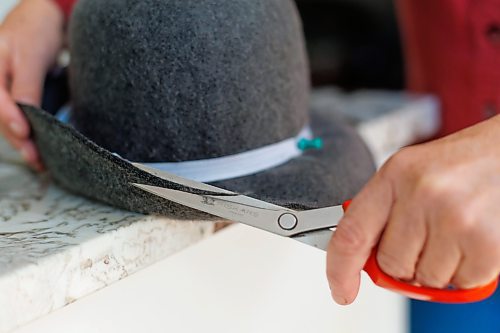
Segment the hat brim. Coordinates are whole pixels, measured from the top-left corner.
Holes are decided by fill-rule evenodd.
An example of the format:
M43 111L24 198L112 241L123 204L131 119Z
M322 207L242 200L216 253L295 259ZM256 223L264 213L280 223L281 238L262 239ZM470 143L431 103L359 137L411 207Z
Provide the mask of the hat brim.
M134 187L130 183L139 183L199 193L204 193L158 178L135 167L130 163L97 145L70 126L61 122L46 111L27 105L20 105L31 125L33 138L43 161L56 183L74 193L123 209L140 213L165 215L189 219L207 219L207 215L158 197ZM216 186L283 206L301 210L318 208L339 204L355 195L372 175L375 169L371 154L355 130L331 112L311 110L311 127L314 135L323 138L323 148L305 151L301 156L282 165L253 175L212 183Z

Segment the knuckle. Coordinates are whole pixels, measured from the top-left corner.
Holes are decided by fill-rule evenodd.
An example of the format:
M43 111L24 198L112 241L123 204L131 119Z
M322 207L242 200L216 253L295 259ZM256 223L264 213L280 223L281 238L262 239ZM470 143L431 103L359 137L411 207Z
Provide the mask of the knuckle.
M450 214L448 219L445 219L446 225L449 229L454 231L459 234L472 235L469 233L476 233L477 231L475 227L477 220L476 214L474 209L472 209L468 206L458 204L454 206L454 210Z
M435 288L444 288L449 284L449 280L440 276L434 271L436 270L424 269L418 269L415 276L415 280L420 284L424 286Z
M414 180L415 185L413 192L417 201L421 202L425 202L433 207L447 208L450 207L456 207L457 199L458 198L462 197L457 193L458 191L455 185L457 179L452 176L450 177L447 173L440 170L433 169L424 171L418 173Z
M464 204L463 199L456 198L454 194L447 194L443 192L434 202L434 206L438 215L434 216L435 222L436 222L435 227L443 233L452 235L458 239L470 238L470 236L478 231L476 227L478 220L478 215L476 210L470 204ZM427 198L431 197L429 194Z
M337 252L348 255L355 255L364 249L367 243L366 237L363 232L358 223L352 218L346 215L344 218L343 223L339 224L339 225L333 236L332 244Z
M404 148L392 156L385 164L381 170L382 176L390 174L399 173L410 168L413 159L411 151L411 148Z
M432 201L438 200L440 201L446 197L444 194L446 191L447 186L445 181L442 177L431 174L425 174L420 177L417 181L415 188L415 193L419 200Z
M391 276L399 279L410 280L413 278L414 273L414 269L405 264L399 257L391 252L386 251L384 248L379 248L377 256L377 261L381 269L386 273Z

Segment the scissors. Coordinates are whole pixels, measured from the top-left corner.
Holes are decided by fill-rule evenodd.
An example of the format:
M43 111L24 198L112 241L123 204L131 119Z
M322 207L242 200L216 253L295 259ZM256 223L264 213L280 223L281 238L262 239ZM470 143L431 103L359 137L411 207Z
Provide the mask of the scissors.
M176 203L229 220L238 222L304 243L325 251L336 227L351 202L347 201L342 205L302 211L293 210L203 183L182 178L175 175L140 164L134 162L134 166L155 176L194 190L210 193L211 194L196 194L185 191L143 184L131 183L131 185L150 193ZM376 259L377 250L374 248L363 269L377 286L390 290L414 299L445 303L466 303L480 301L489 297L495 292L498 284L498 278L487 285L471 289L438 289L421 286L398 280L388 275L381 270Z

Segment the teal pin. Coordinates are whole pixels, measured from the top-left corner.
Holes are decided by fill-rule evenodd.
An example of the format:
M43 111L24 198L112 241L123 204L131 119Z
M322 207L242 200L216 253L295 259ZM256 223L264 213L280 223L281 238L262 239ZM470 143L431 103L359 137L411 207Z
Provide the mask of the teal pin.
M297 147L301 150L303 151L311 149L318 149L318 150L323 148L323 141L322 139L318 137L319 138L309 139L303 138L299 140L298 144L297 142Z

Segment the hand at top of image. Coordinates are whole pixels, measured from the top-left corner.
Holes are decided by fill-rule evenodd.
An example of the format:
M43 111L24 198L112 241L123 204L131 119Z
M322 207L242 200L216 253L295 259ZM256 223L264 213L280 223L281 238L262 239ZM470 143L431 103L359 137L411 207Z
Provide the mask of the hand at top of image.
M42 168L34 143L30 139L30 132L29 125L24 116L15 103L19 102L39 106L41 102L43 83L47 71L54 63L63 41L63 27L64 21L63 14L54 2L50 0L23 0L17 5L0 25L0 132L31 166L38 170Z

